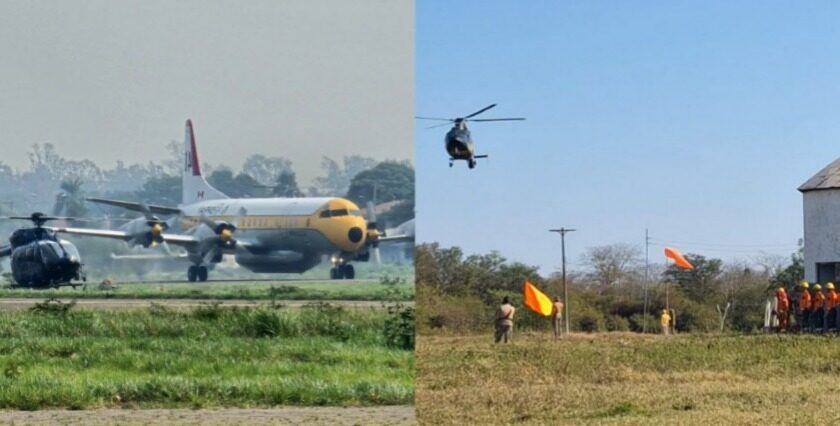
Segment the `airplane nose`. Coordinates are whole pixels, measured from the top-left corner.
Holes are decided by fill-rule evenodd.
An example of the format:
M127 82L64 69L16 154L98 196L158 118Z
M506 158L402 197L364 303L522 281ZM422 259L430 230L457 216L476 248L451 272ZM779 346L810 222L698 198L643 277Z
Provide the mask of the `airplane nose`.
M361 228L357 227L352 227L348 232L348 238L352 243L356 243L360 242L363 236L363 232Z

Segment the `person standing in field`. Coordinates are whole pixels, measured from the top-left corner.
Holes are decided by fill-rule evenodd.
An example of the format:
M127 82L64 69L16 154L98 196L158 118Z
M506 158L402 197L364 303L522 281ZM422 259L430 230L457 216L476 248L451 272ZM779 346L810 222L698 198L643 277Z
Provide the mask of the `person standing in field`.
M564 305L559 297L555 297L552 307L552 319L554 335L555 338L559 338L561 335L563 323L563 311Z
M800 291L797 306L797 321L800 332L807 331L809 326L810 320L811 298L809 290L809 283L806 281L802 281L800 285Z
M515 308L511 305L507 296L503 298L502 304L496 312L496 322L495 343L498 343L504 339L504 343L509 343L512 339L513 320L515 312Z
M663 336L664 335L670 335L670 327L671 317L669 314L667 309L663 309L660 318L660 323Z
M811 327L813 331L822 331L823 327L824 313L825 297L820 284L815 284L813 287L811 316Z
M823 331L826 332L835 329L836 325L835 323L836 309L838 301L838 296L835 291L835 286L831 281L826 284L826 290L824 309Z
M789 311L790 303L788 295L784 288L782 287L777 289L776 296L777 301L776 306L776 314L778 322L778 331L783 332L787 331L789 326L789 317L790 313Z

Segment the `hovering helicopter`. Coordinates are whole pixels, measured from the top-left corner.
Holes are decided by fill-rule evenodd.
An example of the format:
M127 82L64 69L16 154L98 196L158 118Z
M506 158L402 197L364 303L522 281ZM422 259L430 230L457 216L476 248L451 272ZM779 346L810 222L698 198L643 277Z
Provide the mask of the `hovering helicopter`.
M473 142L471 138L471 134L466 124L467 121L478 122L503 121L515 121L526 120L522 117L514 118L502 118L474 119L472 118L496 106L498 104L492 104L488 106L464 117L452 118L422 117L414 117L423 120L446 121L445 123L427 127L429 129L438 127L453 123L453 126L445 136L445 143L446 149L450 156L449 165L452 168L454 160L464 160L468 162L468 168L473 169L476 165L476 159L489 157L486 155L476 155Z
M40 288L50 288L65 285L76 286L72 281L87 281L82 269L81 257L76 247L68 241L57 239L55 232L42 226L48 221L57 220L72 220L68 218L48 216L37 212L27 217L9 217L4 219L29 220L34 224L34 228L24 228L13 231L9 239L9 244L0 246L0 258L11 256L12 276L19 287Z

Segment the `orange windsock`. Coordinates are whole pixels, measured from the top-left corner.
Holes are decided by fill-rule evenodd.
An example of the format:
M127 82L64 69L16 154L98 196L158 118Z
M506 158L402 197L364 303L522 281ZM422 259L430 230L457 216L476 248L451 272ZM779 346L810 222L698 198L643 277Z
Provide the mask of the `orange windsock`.
M552 303L549 297L543 293L532 284L526 280L524 284L524 304L535 312L544 316L549 316L552 312Z
M677 266L683 269L689 270L695 267L687 260L684 257L678 250L672 248L666 247L664 250L665 256L673 260Z

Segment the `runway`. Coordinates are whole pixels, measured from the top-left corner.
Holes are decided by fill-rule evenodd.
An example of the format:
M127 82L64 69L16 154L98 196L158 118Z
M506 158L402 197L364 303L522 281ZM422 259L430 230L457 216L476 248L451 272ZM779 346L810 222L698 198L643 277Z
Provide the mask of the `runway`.
M0 424L29 425L55 424L70 425L108 425L112 424L137 425L159 424L166 425L218 425L222 426L264 424L281 425L308 425L313 424L338 425L410 425L416 422L414 406L375 406L371 407L282 407L262 409L223 408L215 409L120 409L68 410L8 411L0 411Z

